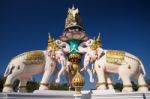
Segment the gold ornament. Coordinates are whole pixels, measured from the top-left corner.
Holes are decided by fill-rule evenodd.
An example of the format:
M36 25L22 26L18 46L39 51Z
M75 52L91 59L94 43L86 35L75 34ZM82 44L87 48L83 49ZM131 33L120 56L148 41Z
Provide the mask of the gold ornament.
M125 56L125 52L124 51L112 50L108 50L106 53L106 61L109 63L121 65L119 64L126 64L126 62L124 60Z
M100 32L96 40L97 44L97 47L102 47L100 35Z
M73 5L73 7L68 9L68 12L65 25L65 30L72 27L78 27L82 29L83 29L83 26L81 21L79 9L77 8L76 10L74 7Z
M79 73L78 69L75 75L72 80L72 84L75 88L76 94L81 94L81 90L85 83L83 76Z
M90 47L92 50L96 50L98 48L97 43L96 39L95 41L95 36L93 39L93 42Z
M27 52L26 55L26 59L23 63L27 65L34 65L32 64L40 65L44 65L45 63L45 57L42 51L29 51L31 52Z
M100 32L98 36L96 40L94 36L93 41L93 42L90 47L92 50L96 50L96 49L101 47L102 46L100 36Z
M50 34L51 33L48 33L49 36L47 37L49 38L48 41L48 48L47 49L56 51L61 48L56 44L56 43L54 39L53 40Z

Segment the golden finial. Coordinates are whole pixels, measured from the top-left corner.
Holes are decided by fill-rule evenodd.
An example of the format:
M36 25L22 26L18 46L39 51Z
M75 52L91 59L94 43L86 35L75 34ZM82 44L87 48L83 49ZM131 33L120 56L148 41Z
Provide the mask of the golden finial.
M49 47L53 45L54 40L52 38L50 34L50 32L48 32L48 48L47 49L49 49Z
M93 40L95 40L95 37L93 37Z
M83 76L79 73L78 69L75 75L72 80L72 84L75 88L76 94L81 94L81 90L85 83Z
M53 40L50 34L50 32L48 32L48 43L52 42Z
M50 40L51 37L50 32L48 32L48 36Z
M96 40L98 48L99 47L101 47L102 46L101 41L100 33L99 32L97 39Z
M99 32L97 39L95 40L100 41L100 34Z
M97 48L97 43L95 38L94 36L93 41L90 47L92 50L96 50Z
M83 29L83 25L81 20L80 13L79 9L74 7L74 4L71 9L70 7L68 10L68 12L65 24L65 30L66 30L73 27L77 27L81 29Z
M73 11L75 9L74 5L73 3L72 7Z

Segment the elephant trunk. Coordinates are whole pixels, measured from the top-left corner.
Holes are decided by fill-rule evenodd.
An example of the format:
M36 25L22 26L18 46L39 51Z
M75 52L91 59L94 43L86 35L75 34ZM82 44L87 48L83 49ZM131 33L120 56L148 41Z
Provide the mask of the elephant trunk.
M60 83L60 77L62 73L66 70L66 66L65 68L66 63L65 58L60 58L61 68L61 69L58 73L56 81L56 83Z

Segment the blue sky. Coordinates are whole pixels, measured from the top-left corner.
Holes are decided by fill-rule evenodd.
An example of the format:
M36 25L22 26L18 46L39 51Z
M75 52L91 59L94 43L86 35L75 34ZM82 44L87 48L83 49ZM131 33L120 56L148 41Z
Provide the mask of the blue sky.
M51 32L52 36L56 38L62 34L64 30L64 25L68 7L72 7L73 4L80 9L82 20L83 20L84 28L89 37L97 36L99 32L102 34L102 43L104 49L113 49L124 50L133 54L139 57L142 61L145 67L147 74L147 78L150 78L150 0L1 0L0 3L0 56L1 54L0 63L0 74L3 74L8 63L13 57L23 52L33 50L42 49L46 49L47 45L47 32Z

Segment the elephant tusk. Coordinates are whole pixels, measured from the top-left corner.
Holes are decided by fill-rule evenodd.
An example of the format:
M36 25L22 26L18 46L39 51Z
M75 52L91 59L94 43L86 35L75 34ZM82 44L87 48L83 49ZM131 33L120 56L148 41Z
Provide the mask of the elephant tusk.
M86 68L83 68L79 71L83 72L85 69Z

